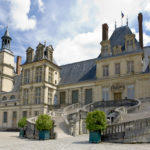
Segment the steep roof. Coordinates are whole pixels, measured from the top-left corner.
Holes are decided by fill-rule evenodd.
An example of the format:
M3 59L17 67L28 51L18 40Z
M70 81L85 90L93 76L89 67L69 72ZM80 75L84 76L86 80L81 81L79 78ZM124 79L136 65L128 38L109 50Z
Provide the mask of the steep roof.
M128 35L132 34L132 32L128 26L121 26L123 27L116 28L112 34L109 40L110 40L111 48L112 48L117 45L121 45L122 50L124 51L125 49L125 36ZM136 47L138 50L141 49L139 44L136 39L135 37L135 41Z
M98 59L92 59L88 60L75 63L65 65L61 66L60 65L61 69L60 74L61 78L60 85L63 84L67 84L80 82L84 81L95 80L96 78L96 60Z

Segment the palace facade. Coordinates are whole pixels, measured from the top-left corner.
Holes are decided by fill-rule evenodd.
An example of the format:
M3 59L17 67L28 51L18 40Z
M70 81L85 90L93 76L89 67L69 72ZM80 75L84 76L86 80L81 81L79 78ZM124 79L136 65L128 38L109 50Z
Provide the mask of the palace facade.
M30 47L26 50L26 60L24 64L21 64L21 57L17 56L16 71L15 69L14 54L11 50L11 38L7 29L2 39L2 46L0 52L0 129L17 128L17 123L20 118L25 117L31 117L39 115L39 114L48 113L51 108L58 105L62 107L76 103L79 103L85 105L96 101L119 100L127 98L132 99L143 99L150 98L150 46L143 47L143 29L142 25L143 17L141 13L138 15L139 31L139 41L135 38L135 34L130 29L127 25L116 28L109 39L108 36L108 24L102 24L102 32L101 51L100 55L96 58L88 60L60 66L55 63L53 56L54 51L52 46L47 46L44 44L39 43L35 50Z

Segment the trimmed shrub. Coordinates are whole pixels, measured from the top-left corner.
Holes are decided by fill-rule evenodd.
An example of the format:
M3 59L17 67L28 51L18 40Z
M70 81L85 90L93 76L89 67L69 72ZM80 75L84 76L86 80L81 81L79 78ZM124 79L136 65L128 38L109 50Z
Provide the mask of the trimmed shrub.
M18 127L23 128L27 125L27 119L28 118L24 117L20 119L18 123Z
M50 116L49 116L45 114L41 114L43 115L39 115L37 120L36 121L36 127L39 131L46 130L50 130L52 127L53 122Z
M97 110L96 110L92 112L89 112L86 118L86 128L90 131L101 131L105 130L107 126L107 122L105 112Z

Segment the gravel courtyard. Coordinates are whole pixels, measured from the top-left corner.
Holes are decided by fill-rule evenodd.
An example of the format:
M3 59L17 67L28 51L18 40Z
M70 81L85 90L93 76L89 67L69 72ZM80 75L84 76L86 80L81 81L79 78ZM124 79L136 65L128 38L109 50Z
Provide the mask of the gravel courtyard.
M0 150L150 150L150 144L120 144L108 143L92 144L88 143L88 135L83 135L76 137L66 138L54 140L40 141L34 140L22 139L18 138L19 133L17 132L0 132Z

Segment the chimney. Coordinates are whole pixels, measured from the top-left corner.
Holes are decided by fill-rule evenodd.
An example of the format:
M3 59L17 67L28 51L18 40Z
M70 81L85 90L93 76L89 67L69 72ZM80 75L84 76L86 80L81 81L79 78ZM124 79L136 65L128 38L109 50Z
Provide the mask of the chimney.
M102 41L108 40L108 25L106 23L102 25Z
M142 24L143 18L142 13L139 13L138 15L139 29L139 42L142 49L143 49L143 29Z
M21 63L21 56L17 56L17 61L16 68L16 72L19 76L21 72L21 65L20 67Z

